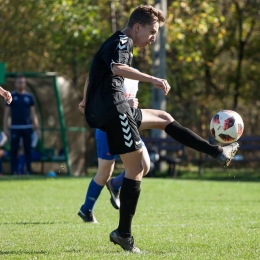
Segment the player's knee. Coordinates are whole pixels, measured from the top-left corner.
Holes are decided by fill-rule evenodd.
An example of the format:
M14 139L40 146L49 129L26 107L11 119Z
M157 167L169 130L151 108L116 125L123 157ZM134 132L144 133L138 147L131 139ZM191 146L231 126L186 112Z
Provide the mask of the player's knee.
M166 123L167 124L168 124L174 121L174 119L169 113L165 112L164 111L164 116Z
M150 160L149 162L145 162L143 165L143 176L147 175L150 169Z
M114 167L114 163L113 161L109 161L101 160L99 158L99 161L98 170L95 178L99 180L100 182L105 183L109 180L113 172Z

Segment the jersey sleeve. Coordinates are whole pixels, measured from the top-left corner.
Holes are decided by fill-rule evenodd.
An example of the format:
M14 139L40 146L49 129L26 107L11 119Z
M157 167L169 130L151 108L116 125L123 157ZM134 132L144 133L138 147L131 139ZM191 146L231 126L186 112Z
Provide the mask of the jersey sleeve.
M132 58L132 52L133 46L132 39L131 39L126 36L122 37L120 37L119 41L114 41L116 42L111 43L111 48L110 46L109 51L106 51L105 60L106 64L110 67L111 71L112 69L113 64L121 64L130 66Z

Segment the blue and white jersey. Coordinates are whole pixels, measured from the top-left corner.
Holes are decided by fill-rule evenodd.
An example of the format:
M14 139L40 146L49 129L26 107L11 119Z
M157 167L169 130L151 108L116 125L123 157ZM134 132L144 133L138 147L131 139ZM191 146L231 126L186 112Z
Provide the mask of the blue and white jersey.
M20 94L16 91L11 92L12 98L12 103L8 105L5 101L5 105L10 107L11 113L11 129L24 129L31 128L32 126L31 111L31 107L35 105L34 97L31 93L25 92L24 94Z

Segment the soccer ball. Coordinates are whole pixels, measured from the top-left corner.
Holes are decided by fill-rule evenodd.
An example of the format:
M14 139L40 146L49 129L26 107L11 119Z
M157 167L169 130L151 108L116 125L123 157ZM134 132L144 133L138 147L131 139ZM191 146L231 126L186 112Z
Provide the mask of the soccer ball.
M217 141L227 144L232 143L236 141L240 138L242 134L244 129L244 125L243 121L241 117L237 112L230 110L222 110L213 116L210 123L210 129L211 133Z

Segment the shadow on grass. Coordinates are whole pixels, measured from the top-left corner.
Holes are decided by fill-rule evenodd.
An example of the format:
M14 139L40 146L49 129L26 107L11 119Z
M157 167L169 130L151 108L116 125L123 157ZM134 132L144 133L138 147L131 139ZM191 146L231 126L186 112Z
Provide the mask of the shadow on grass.
M260 182L260 169L256 168L218 168L220 167L212 168L204 168L203 173L199 176L197 168L193 166L181 166L183 167L179 167L177 176L173 177L168 175L167 171L162 172L158 172L156 173L156 177L165 178L171 178L181 180L195 180L214 181L218 181L241 182Z
M244 182L260 182L260 168L235 168L231 167L223 168L218 167L206 168L206 166L203 170L203 174L199 175L197 166L190 165L186 166L181 166L179 167L177 176L174 178L169 175L167 171L156 172L155 176L148 178L163 178L183 180L196 180L219 181L228 181L233 182L237 181ZM45 175L36 174L38 175L3 175L0 177L0 181L9 181L46 180L55 180L64 179L62 180L70 179L91 178L97 173L97 168L91 168L87 175L88 176L75 176L61 175L57 175L57 177L48 177ZM122 171L117 169L115 172L115 176L117 175Z
M2 175L0 178L0 182L3 181L15 181L20 180L18 181L36 180L43 180L60 179L71 179L75 178L79 179L80 178L85 178L90 176L70 176L58 175L55 177L48 177L44 175Z
M4 222L0 224L9 225L45 225L60 224L65 224L69 222Z
M9 251L0 251L0 255L12 255L27 254L47 254L50 252L42 250L37 251L33 250L29 251L31 250L11 250Z

